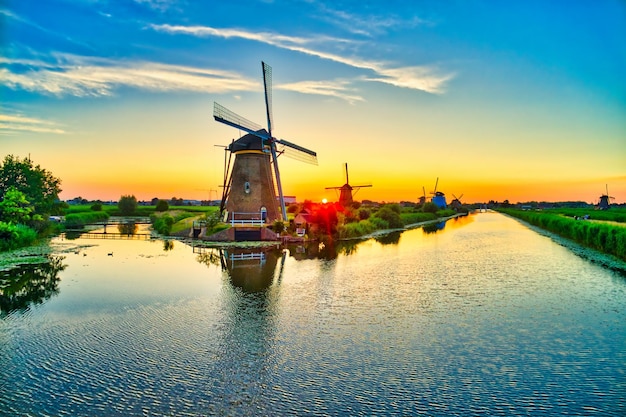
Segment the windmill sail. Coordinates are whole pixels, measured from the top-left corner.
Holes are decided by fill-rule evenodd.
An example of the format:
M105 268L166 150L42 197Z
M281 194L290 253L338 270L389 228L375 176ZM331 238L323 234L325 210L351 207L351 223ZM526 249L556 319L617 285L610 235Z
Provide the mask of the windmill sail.
M261 126L237 114L216 102L214 104L214 119L217 121L255 135L265 139L269 138L268 134L261 135L258 131L263 129Z
M285 156L304 162L316 165L318 164L316 152L310 150L285 140L281 139L275 142L281 145L280 152L285 154Z

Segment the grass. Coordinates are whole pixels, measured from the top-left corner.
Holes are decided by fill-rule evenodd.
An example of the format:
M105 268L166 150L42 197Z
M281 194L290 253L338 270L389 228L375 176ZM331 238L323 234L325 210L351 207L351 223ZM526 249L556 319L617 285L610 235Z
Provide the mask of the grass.
M626 228L621 226L584 220L576 220L560 210L532 211L526 211L515 209L498 209L502 212L525 221L533 225L574 241L582 245L616 257L626 262ZM620 212L607 215L605 220L613 221L620 216L609 217ZM596 214L603 213L592 211L591 216L592 220Z

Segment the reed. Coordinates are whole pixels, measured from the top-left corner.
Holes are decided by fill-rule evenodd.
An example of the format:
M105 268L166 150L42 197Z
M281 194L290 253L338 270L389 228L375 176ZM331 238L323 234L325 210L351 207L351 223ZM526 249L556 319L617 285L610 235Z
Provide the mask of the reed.
M87 212L70 213L65 216L65 227L71 229L79 228L83 228L86 224L96 222L105 221L109 219L109 214L104 211L89 211Z
M511 209L500 209L500 211L507 214L525 221L533 225L549 231L588 247L615 256L620 259L626 261L626 227L602 223L598 223L586 220L578 220L555 213L551 212L546 212L526 211Z

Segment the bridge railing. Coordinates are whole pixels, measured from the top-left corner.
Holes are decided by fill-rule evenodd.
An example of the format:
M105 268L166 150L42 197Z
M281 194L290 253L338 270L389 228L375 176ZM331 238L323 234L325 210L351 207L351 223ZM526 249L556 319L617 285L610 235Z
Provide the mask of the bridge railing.
M237 226L256 226L261 227L265 225L265 212L232 212L229 217L231 217L229 221L232 227Z

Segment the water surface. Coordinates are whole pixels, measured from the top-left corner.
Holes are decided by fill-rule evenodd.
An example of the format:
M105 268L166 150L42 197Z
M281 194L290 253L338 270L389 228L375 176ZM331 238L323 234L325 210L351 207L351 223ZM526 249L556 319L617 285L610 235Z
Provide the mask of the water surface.
M35 291L21 287L11 305L4 296L0 321L0 408L7 415L57 416L346 415L624 415L626 411L626 278L579 256L512 219L496 213L485 213L453 221L432 230L417 229L356 244L219 251L157 240L54 239L50 265L28 273L38 279ZM19 288L19 279L4 277L3 287Z

